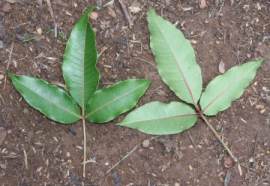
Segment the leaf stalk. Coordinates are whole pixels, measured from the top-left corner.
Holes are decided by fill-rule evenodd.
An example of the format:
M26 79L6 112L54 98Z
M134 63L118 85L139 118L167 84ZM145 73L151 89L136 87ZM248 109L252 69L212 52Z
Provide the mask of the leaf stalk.
M239 160L238 159L233 153L227 145L223 140L216 130L215 129L210 123L207 119L202 112L199 112L199 114L201 118L207 126L208 127L209 127L211 131L212 131L215 136L223 146L228 153L235 163L239 164Z
M83 155L83 178L85 178L86 174L86 157L87 153L86 155L87 150L86 147L87 149L86 144L86 130L85 117L83 112L82 122L83 126L83 152L84 150Z

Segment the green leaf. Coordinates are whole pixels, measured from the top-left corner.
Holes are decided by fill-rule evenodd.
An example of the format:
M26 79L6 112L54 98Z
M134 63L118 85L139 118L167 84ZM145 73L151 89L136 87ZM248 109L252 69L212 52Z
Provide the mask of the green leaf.
M95 39L95 34L89 23L88 18L89 12L91 12L93 8L90 8L85 11L83 15L74 27L72 31L65 50L64 57L64 61L62 66L63 74L66 84L69 90L71 95L82 108L84 110L87 102L94 93L98 85L99 77L99 73L96 67L97 59L97 53Z
M78 106L70 96L63 90L54 85L52 85L47 82L43 80L31 77L25 76L20 76L12 74L9 74L13 84L18 91L23 97L29 105L38 110L49 118L55 121L66 124L70 124L77 121L81 118L80 115L80 110Z
M135 129L148 134L158 135L162 135L173 134L179 133L192 127L196 123L197 119L196 113L193 108L192 108L186 104L178 102L172 102L168 104L163 103L159 102L152 102L138 108L134 111L127 115L127 116L119 125Z
M178 97L186 102L196 105L200 97L202 89L202 81L200 66L196 63L196 59L194 51L190 43L184 36L182 32L169 22L165 20L161 17L156 14L154 10L150 10L148 13L148 24L150 32L150 46L155 57L158 69L160 75L163 80Z
M256 61L252 61L232 68L222 75L220 75L215 78L210 82L202 95L200 102L200 105L203 111L203 113L209 116L215 115L219 112L229 108L232 102L237 99L242 95L244 91L255 77L257 69L261 66L262 62L260 59Z
M141 96L144 94L150 83L148 80L138 80L134 79L132 80L128 80L120 82L110 87L102 89L97 91L94 95L89 101L86 108L86 116L87 120L91 122L102 123L107 122L113 119L119 115L129 110L135 106Z

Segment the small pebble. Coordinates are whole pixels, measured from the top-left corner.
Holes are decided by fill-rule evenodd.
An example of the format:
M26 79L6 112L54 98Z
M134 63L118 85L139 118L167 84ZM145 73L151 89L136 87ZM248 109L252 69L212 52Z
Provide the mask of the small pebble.
M2 11L6 13L10 12L12 9L11 5L9 3L5 3L2 7Z
M0 80L3 80L4 79L4 75L2 74L0 74Z
M96 12L92 12L90 16L90 19L95 20L97 20L98 16L98 13Z
M145 148L148 148L150 145L150 141L149 140L145 140L142 142L142 146Z
M262 87L262 90L265 92L270 92L270 89L266 87Z
M195 40L194 40L189 41L193 44L197 44L198 42Z
M129 7L130 12L135 14L140 12L142 9L140 8L140 4L136 1L132 2L134 3Z
M266 110L267 109L262 109L261 111L260 109L260 114L264 114Z
M252 156L249 160L249 163L250 167L253 167L255 162L255 160Z
M202 10L203 9L207 7L207 3L206 0L200 0L199 6Z
M269 126L270 126L270 113L269 113L267 118L266 119L266 125Z
M24 114L28 114L29 112L30 111L26 108L24 108L23 111Z
M17 2L17 0L4 0L7 2L13 4Z
M41 28L39 28L41 27L37 28L37 30L36 30L39 35L42 35L42 31L43 32Z
M256 105L256 107L255 108L259 110L261 110L265 108L264 105Z
M5 170L7 167L7 165L5 164L0 163L0 168Z
M116 18L116 12L110 7L108 7L108 13L111 17Z
M4 48L4 44L2 40L0 40L0 49L3 49Z
M225 71L225 65L223 61L222 60L219 64L218 68L219 72L223 74Z
M224 167L227 168L231 168L232 167L234 162L233 161L231 157L226 156L225 158L224 156L224 160L223 164L224 162Z

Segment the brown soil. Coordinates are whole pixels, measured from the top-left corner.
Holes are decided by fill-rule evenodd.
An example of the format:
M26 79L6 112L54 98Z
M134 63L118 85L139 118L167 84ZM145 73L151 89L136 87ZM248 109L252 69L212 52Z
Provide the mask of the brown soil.
M139 7L141 11L130 14L135 23L130 29L117 0L112 6L98 10L98 18L91 21L97 32L98 51L107 48L98 63L102 74L101 86L106 86L120 80L134 77L151 79L152 84L148 92L141 100L139 105L156 100L168 102L176 99L173 93L162 83L154 66L154 60L148 45L149 37L146 20L146 12L152 6L161 14L182 29L195 48L198 62L202 68L205 86L213 77L219 74L218 65L223 61L226 69L257 57L263 57L266 61L259 72L254 83L232 107L214 118L209 118L211 122L224 138L241 162L243 173L240 177L238 167L230 165L230 160L223 148L214 137L211 132L201 121L188 132L176 135L160 137L151 140L149 147L142 147L141 142L151 137L136 131L115 126L116 122L121 121L122 116L113 122L106 125L87 125L88 147L87 158L92 160L87 166L87 177L84 185L133 186L189 185L196 186L270 186L270 84L270 26L269 21L270 3L266 0L233 0L229 1L219 0L209 0L207 7L200 7L197 0L188 1L168 0L128 0L123 2L128 7ZM0 186L72 185L79 186L82 180L82 123L70 126L59 125L49 120L27 105L7 79L6 86L2 76L8 65L10 70L16 73L41 77L51 82L64 83L60 69L66 40L74 23L79 17L86 6L97 3L94 1L66 0L52 0L52 7L58 27L58 35L55 39L53 31L54 23L45 1L18 0L1 0L0 7L0 83ZM107 175L106 171L128 153L135 145L140 145L129 157ZM41 36L36 32L42 30ZM11 55L12 44L14 47Z

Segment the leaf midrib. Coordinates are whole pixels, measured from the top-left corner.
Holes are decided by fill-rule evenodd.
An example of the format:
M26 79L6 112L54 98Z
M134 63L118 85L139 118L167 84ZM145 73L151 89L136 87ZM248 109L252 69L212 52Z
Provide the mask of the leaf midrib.
M30 88L26 86L18 81L17 81L19 84L25 88L26 88L39 97L42 98L58 108L59 108L66 112L79 118L82 116L79 116L79 115L75 113L70 111L71 110L67 110L63 107L61 107L53 102L50 101L50 99L44 99L44 97L40 96L40 95Z
M196 105L198 105L195 102L194 97L193 95L190 87L184 74L183 73L183 72L179 64L176 62L177 66L178 71L179 69L180 74L182 77L184 81L184 83L187 88L190 95L192 99L193 104ZM159 24L158 24L156 19L154 19L157 26L162 34L161 34L163 37L165 41L169 47L169 48L171 51L174 51L171 46L168 42L165 36L167 35L165 34L164 33ZM175 56L174 52L172 52L172 55L175 60L176 61L178 61L176 56Z
M178 115L165 117L154 119L142 120L131 122L124 122L120 123L120 125L129 124L139 123L144 122L150 122L164 120L170 119L174 119L179 117L180 118L195 116L197 114L183 114L179 115L181 114Z
M94 110L91 112L87 114L86 118L87 118L100 110L105 107L118 100L121 98L125 97L131 93L134 92L140 88L144 86L144 84L137 87L137 88L130 90L132 91L125 92L127 93L120 95L122 96L118 96L114 98L110 101L105 104L102 105L98 107Z
M85 33L84 46L83 45L84 50L83 48L84 53L84 57L82 67L81 71L82 70L83 75L82 80L83 78L82 89L82 94L81 92L82 96L82 113L84 116L85 112L85 96L84 98L85 94L85 63L86 55L85 57L86 53L85 51L86 47L85 48L86 44L86 40L87 36L86 37L87 33L87 24L89 23L86 23Z

